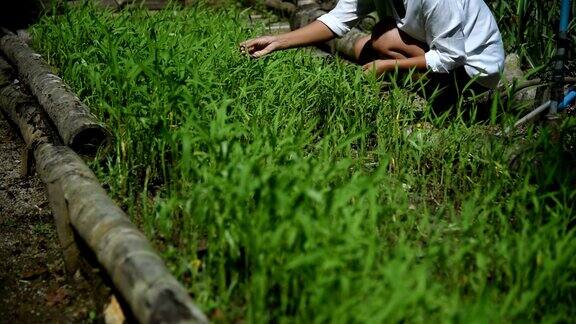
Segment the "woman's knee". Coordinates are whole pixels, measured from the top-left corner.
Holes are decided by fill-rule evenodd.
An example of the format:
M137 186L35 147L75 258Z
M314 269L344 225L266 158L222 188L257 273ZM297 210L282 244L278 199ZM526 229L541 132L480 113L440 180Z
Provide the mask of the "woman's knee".
M387 58L399 59L423 55L426 51L427 45L411 37L396 27L394 27L381 34L376 39L373 34L372 43L374 50L384 57Z
M379 21L374 28L371 36L360 38L354 45L354 53L358 61L363 64L378 59L401 59L425 54L425 45L398 29L394 19L385 19Z
M373 34L372 41L372 47L378 54L384 58L392 58L396 59L405 58L403 54L403 43L401 39L397 28L393 28L381 34L380 33L376 39Z
M372 39L377 39L388 32L397 28L397 26L394 18L390 17L384 17L383 19L379 20L377 24L374 27L372 31Z

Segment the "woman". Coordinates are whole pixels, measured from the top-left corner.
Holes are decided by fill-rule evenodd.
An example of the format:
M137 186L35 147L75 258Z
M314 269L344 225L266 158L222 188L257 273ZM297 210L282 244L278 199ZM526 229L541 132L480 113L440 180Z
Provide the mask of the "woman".
M310 45L316 43L324 42L347 33L360 16L376 9L382 18L387 4L391 4L393 17L382 19L375 28L371 36L358 40L355 45L355 55L365 71L379 75L395 69L404 70L413 69L430 71L441 76L454 76L460 82L470 83L479 90L496 88L503 68L505 56L501 36L494 18L487 5L481 0L339 0L335 8L312 23L299 29L277 36L263 36L241 43L241 51L257 58L278 50Z

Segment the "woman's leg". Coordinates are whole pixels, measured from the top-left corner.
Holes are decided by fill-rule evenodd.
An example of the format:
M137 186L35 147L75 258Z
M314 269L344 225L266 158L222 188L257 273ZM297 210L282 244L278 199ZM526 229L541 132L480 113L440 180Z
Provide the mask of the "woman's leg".
M378 59L400 59L424 55L428 49L428 45L413 38L397 28L393 18L387 18L382 20L375 26L371 36L364 37L360 39L355 43L354 50L355 57L360 64L365 64ZM463 87L470 82L470 79L462 66L449 74L437 73L428 73L423 80L424 82L415 90L425 98L429 98L434 94L438 95L432 104L436 112L440 112L456 105L459 98L462 94ZM484 92L479 85L473 83L468 90L474 90L476 94Z
M393 18L388 18L382 20L375 26L371 36L364 37L358 40L354 47L355 57L361 65L378 59L400 59L424 55L427 50L427 45L413 38L397 28Z

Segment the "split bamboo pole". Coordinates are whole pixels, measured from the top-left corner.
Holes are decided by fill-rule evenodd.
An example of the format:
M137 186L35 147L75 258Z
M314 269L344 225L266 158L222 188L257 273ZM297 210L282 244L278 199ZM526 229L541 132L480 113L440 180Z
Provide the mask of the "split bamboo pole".
M51 134L50 123L43 117L43 113L32 97L25 94L12 76L11 66L0 56L0 108L19 129L28 147L33 153L36 163L36 168L47 188L48 196L55 217L59 237L63 246L65 260L72 258L78 253L75 247L73 231L79 235L95 254L99 262L110 276L115 286L130 306L137 319L142 323L208 323L207 318L193 303L187 292L170 273L145 237L106 193L95 176L79 156L67 146L54 144Z
M7 61L0 56L0 108L19 129L22 136L29 149L33 150L39 145L43 143L56 141L57 137L51 130L49 123L42 116L33 98L25 94L21 89L21 84L15 82L14 71Z
M353 59L355 58L354 48L356 43L359 39L370 35L369 33L375 25L377 21L377 16L374 12L362 19L360 25L366 28L370 28L367 32L354 26L348 33L341 37L336 38L318 46L322 49L332 54L343 54L346 58ZM298 8L290 20L292 30L297 29L309 24L327 12L321 6L321 4L313 3Z
M293 15L295 13L297 8L295 4L288 2L280 0L265 0L264 2L265 6L280 13L284 15L289 16Z
M109 143L110 135L103 125L97 121L96 117L90 113L89 109L58 76L53 73L50 67L39 54L35 53L16 35L11 34L0 37L0 48L17 69L19 77L29 86L32 93L49 116L56 127L64 143L80 153L87 154L94 154L98 148Z
M169 272L162 260L155 252L143 234L131 223L126 215L107 195L91 171L79 156L66 146L56 146L46 142L35 150L36 167L43 180L49 187L58 188L47 194L61 194L64 199L70 223L80 236L95 253L99 262L110 276L115 286L126 300L140 323L208 323L207 318L193 303L187 292Z

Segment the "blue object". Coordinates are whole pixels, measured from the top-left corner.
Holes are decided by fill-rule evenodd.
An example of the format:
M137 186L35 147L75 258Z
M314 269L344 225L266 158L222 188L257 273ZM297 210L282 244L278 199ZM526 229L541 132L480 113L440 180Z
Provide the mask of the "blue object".
M561 103L560 104L558 108L558 110L563 110L567 108L573 103L576 101L576 89L572 89L568 91L568 92Z
M559 30L557 41L556 57L553 62L554 66L551 91L551 100L543 104L515 123L516 127L532 119L545 110L549 109L547 117L551 120L556 119L557 112L566 109L576 102L576 87L572 87L564 94L564 74L566 54L570 46L569 43L568 31L570 23L571 5L571 0L561 0L561 8Z
M552 94L552 101L548 115L553 119L559 110L562 110L564 105L564 73L566 57L569 45L568 30L570 22L571 6L571 0L562 0L561 5L559 31L553 77Z
M561 12L560 27L560 33L567 33L570 21L571 0L562 0Z

